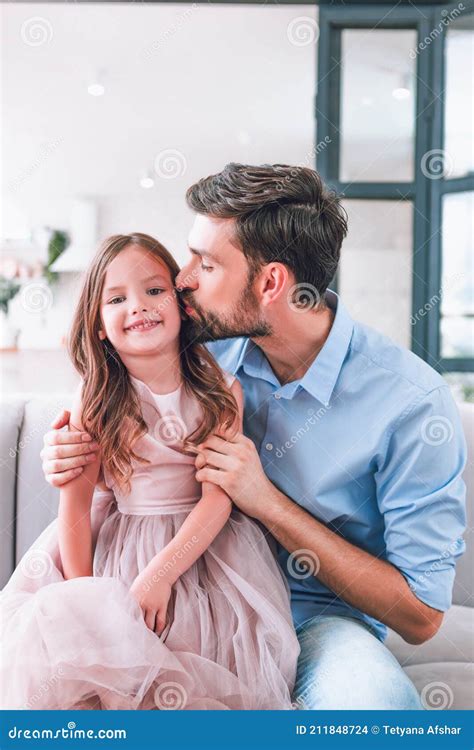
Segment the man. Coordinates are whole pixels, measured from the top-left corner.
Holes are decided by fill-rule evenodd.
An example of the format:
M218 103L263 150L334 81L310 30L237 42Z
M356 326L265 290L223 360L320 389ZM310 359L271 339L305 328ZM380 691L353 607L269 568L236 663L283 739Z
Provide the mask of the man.
M465 460L465 445L456 409L445 381L424 362L374 330L352 320L339 297L327 289L337 269L341 245L347 230L345 214L336 196L325 189L317 172L306 168L278 165L258 167L230 164L220 173L202 180L188 190L187 201L197 215L189 238L190 260L177 279L196 338L208 343L223 368L237 375L245 393L244 433L227 442L215 435L206 441L196 462L199 480L218 483L241 510L259 521L278 542L279 559L291 589L293 613L301 648L294 698L297 707L305 709L420 709L417 691L383 642L388 625L411 644L421 644L436 633L450 604L456 559L463 552L464 488L461 476ZM74 467L84 465L88 446L71 443L71 434L56 430L45 435L44 470L48 481L56 487L69 480ZM67 424L67 412L56 423L57 429Z

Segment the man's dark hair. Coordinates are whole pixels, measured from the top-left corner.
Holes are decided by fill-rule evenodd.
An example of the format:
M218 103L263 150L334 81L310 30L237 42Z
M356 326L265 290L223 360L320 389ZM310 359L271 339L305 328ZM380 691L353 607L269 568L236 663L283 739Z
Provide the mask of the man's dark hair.
M219 173L200 180L189 188L186 195L188 205L197 213L219 218L235 218L236 240L248 260L252 277L263 264L275 261L283 263L292 270L297 284L313 286L321 298L336 273L342 242L347 232L347 216L338 196L332 191L326 188L319 174L311 168L278 164L257 166L230 163Z

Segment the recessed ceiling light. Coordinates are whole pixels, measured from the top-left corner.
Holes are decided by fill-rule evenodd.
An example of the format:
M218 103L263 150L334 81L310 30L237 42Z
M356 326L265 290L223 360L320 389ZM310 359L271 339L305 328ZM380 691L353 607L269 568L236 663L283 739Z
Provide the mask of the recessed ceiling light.
M105 87L102 84L96 83L89 85L87 90L90 95L97 97L104 95L105 91Z
M151 177L147 176L140 178L140 186L144 189L149 189L154 187L154 181Z
M392 90L392 97L397 100L400 101L408 99L410 97L411 93L409 89L405 87L399 87Z

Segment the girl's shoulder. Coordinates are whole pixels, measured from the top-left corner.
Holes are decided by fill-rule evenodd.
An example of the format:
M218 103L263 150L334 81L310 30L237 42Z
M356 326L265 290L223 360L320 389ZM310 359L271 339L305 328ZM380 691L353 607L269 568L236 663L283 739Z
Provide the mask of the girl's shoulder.
M236 377L227 371L223 370L222 371L227 387L231 388L233 384L236 380Z

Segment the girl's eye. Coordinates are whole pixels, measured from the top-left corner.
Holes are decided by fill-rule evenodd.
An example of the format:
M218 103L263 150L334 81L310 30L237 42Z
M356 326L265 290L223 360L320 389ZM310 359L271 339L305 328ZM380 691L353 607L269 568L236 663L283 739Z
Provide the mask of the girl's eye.
M165 290L161 288L153 288L148 290L148 291L152 296L156 296L164 292ZM111 300L110 299L110 304L116 304L126 298L122 295L123 296L116 297Z
M213 269L213 267L204 265L201 261L201 269L204 271L211 272Z

